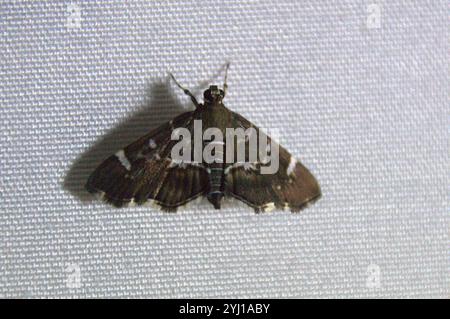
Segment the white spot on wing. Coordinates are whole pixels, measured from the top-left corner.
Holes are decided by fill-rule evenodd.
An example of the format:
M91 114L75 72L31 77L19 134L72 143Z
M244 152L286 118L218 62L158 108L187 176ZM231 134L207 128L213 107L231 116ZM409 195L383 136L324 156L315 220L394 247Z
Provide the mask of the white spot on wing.
M289 165L286 171L286 173L288 176L292 174L294 170L297 163L296 159L295 158L291 156Z
M98 191L96 194L96 195L99 199L104 200L105 198L105 192L101 191Z
M175 167L186 168L187 166L186 162L182 161L183 160L178 160L172 159L169 166L170 168Z
M131 164L127 158L124 152L124 150L120 150L115 154L118 159L120 162L128 171L131 170Z
M169 167L175 167L186 168L189 166L205 168L202 163L200 163L193 161L185 161L173 159L170 162Z
M256 169L256 167L251 163L246 162L243 166L246 171L252 169Z
M265 204L262 208L264 212L268 212L274 210L275 208L275 204L274 202L270 202L270 203Z
M129 207L133 207L137 206L137 204L134 198L132 198L128 204Z
M256 167L254 163L246 162L237 162L232 165L230 165L225 169L224 173L225 175L229 173L230 170L234 168L243 167L246 171L249 170L256 170Z
M229 172L233 167L233 165L229 165L224 171L224 175L227 175Z
M148 143L148 144L151 149L155 149L157 146L156 142L152 139L150 139Z

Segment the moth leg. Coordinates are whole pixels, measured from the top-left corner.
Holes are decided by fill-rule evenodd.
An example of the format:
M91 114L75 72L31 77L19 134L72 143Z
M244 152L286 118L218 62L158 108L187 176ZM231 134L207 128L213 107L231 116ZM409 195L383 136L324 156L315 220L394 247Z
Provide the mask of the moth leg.
M227 80L228 72L230 64L230 62L227 62L225 68L224 84L223 85L224 96L226 96L227 88L228 90Z
M198 102L192 93L187 89L180 85L178 81L175 78L172 73L169 73L172 79L179 88L183 90L184 93L190 97L193 103L196 107L199 107L199 103Z

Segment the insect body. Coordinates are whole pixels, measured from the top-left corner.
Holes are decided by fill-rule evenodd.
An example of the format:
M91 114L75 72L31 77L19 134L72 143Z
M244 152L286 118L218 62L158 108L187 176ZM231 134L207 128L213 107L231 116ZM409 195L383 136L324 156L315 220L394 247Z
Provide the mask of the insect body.
M240 115L226 108L223 102L227 88L225 75L223 90L212 84L204 93L204 103L198 103L195 97L172 77L175 82L191 99L196 108L192 111L183 113L152 131L105 160L90 176L86 185L89 192L101 194L106 201L120 207L130 203L142 204L151 201L161 206L163 210L174 211L178 207L200 196L205 196L216 209L220 209L224 197L230 196L242 201L255 209L256 212L278 209L286 209L296 212L320 198L321 194L319 186L313 175L298 161L257 127ZM268 159L276 159L277 171L267 172L267 154L260 156L263 150L278 157ZM183 142L173 136L179 136L179 131L184 132ZM240 130L245 136L232 135ZM253 137L257 137L257 141L253 144ZM244 148L245 154L239 153ZM200 145L197 139L200 135ZM262 140L268 142L263 145Z

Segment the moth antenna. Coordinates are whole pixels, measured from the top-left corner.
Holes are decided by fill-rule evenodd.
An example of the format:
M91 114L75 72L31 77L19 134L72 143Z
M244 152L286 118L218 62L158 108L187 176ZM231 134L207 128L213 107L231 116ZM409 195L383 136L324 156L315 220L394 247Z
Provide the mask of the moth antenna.
M199 103L198 102L192 93L187 89L182 86L181 85L175 78L173 74L170 71L169 74L170 76L174 82L185 94L189 96L193 103L196 107L199 107Z
M224 94L225 96L226 94L228 87L227 83L228 71L230 64L230 62L227 62L226 64L225 71L224 82L223 86Z

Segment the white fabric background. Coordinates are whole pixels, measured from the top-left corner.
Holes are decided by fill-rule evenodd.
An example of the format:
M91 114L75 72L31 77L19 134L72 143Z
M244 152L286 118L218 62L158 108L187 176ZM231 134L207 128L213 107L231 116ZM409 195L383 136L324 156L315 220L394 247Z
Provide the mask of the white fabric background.
M1 2L1 15L0 206L1 254L0 295L6 297L448 297L450 292L449 220L449 38L448 1L396 1L376 2L375 10L371 1L262 1L172 2L78 1L81 15L80 28L69 22L68 1ZM199 95L211 82L222 83L221 67L227 60L232 61L226 105L262 127L279 128L281 143L317 176L323 191L323 199L297 216L286 212L258 215L240 203L230 202L219 212L207 203L192 204L178 214L167 214L148 207L117 209L92 199L82 190L86 178L103 158L175 115L192 107L187 98L167 80L167 72L172 70L180 81ZM376 23L377 7L380 11L379 29Z

